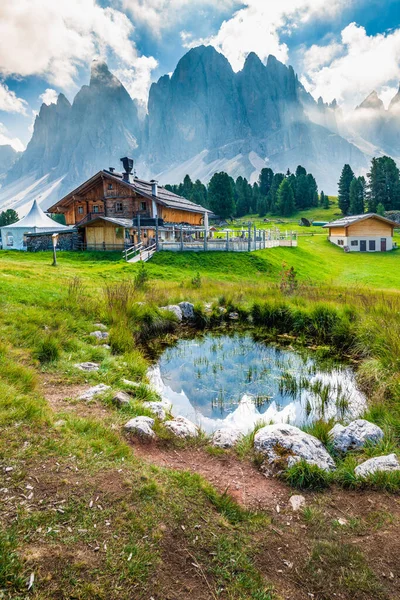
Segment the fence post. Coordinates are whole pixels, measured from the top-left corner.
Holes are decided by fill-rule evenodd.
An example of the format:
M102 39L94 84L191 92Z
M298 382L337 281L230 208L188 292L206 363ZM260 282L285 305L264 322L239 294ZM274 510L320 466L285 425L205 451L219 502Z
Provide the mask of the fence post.
M226 234L226 251L229 251L229 231L227 231Z
M257 250L257 232L256 225L254 225L254 250Z
M204 250L206 253L207 249L207 230L205 227L204 232Z
M156 218L156 251L160 250L159 249L159 232L158 219L158 215Z
M251 252L251 223L249 223L248 228L248 252Z
M265 250L266 246L266 232L264 228L263 233L263 247Z
M180 249L182 252L184 248L183 241L183 227L181 224L180 229Z

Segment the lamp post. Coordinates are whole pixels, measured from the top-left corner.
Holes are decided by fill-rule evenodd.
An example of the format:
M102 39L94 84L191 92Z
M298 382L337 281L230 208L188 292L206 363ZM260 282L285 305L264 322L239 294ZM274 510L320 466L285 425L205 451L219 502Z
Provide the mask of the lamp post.
M53 233L52 235L53 253L53 261L52 266L57 266L57 261L56 248L58 241L59 234L57 233Z

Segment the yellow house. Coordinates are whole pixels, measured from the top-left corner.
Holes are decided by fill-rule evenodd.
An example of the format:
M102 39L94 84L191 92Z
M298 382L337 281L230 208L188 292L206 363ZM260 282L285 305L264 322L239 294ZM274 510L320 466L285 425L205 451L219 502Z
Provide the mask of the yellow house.
M328 238L331 243L341 247L346 251L355 252L385 252L393 249L393 236L394 228L400 226L397 223L379 215L370 213L360 215L347 216L323 226L329 230Z

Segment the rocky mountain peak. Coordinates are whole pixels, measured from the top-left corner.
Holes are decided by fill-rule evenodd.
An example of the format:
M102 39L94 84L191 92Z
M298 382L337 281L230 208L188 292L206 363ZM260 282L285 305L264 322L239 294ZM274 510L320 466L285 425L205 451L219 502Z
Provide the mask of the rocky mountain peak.
M358 107L357 105L357 110L360 109L365 109L384 110L384 105L382 101L379 97L376 91L374 89L367 97Z
M394 109L399 110L400 108L400 85L397 93L392 99L389 106L389 111L391 111Z

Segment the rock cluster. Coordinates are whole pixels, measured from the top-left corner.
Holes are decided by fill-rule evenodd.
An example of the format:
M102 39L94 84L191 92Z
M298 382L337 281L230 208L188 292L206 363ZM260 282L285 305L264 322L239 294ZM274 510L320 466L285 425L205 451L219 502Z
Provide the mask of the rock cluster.
M233 447L239 440L243 435L238 429L230 428L222 428L214 432L212 439L213 445L220 448L227 449Z
M332 458L322 443L318 439L294 426L283 424L273 424L264 427L257 431L254 440L254 447L256 451L265 456L268 463L271 467L285 468L293 465L300 460L304 460L310 464L316 465L323 470L328 471L335 469L335 464Z
M151 439L155 438L155 433L153 430L154 423L154 419L146 416L139 416L130 420L125 424L124 428L127 432L131 432L135 434L144 439Z
M175 435L181 438L190 438L198 436L199 431L198 427L193 423L189 420L182 416L179 416L174 419L165 422L165 427Z
M329 435L332 441L334 448L337 452L345 453L351 450L362 448L367 442L376 443L385 437L382 429L366 420L362 419L358 419L345 426L337 424L330 430Z
M80 395L78 399L81 400L89 401L93 400L95 396L102 394L111 388L109 386L101 383L95 386L91 387L85 392Z
M389 472L396 471L400 471L400 464L398 459L395 454L390 454L390 455L375 457L367 460L359 465L355 468L355 472L356 476L361 477L366 477L375 473L379 471Z
M162 307L161 306L161 310L172 312L176 317L179 322L186 320L187 321L193 320L194 316L194 305L188 302L182 302L176 305L170 305Z
M109 333L105 331L97 330L95 331L90 333L91 338L92 337L94 337L98 340L103 340L108 338L109 337Z
M84 363L80 363L73 365L80 370L88 372L92 372L100 370L99 369L99 365L98 363L90 362L82 362Z

